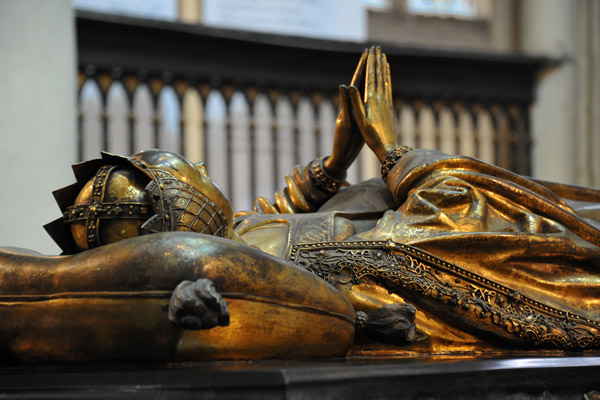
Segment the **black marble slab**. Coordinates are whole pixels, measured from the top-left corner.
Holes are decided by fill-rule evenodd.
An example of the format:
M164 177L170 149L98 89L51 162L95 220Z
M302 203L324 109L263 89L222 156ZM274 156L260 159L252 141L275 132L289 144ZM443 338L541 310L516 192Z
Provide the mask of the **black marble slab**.
M600 399L600 357L592 356L568 357L452 360L428 359L387 359L359 358L301 362L240 362L182 363L151 365L137 365L21 366L0 368L0 399L453 399L572 399L587 400Z

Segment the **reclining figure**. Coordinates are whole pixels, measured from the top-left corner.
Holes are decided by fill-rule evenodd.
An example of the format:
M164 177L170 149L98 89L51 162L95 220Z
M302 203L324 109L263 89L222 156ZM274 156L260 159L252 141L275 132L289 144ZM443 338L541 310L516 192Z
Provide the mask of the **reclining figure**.
M287 187L275 194L275 203L258 197L251 212L233 214L230 204L201 164L193 165L177 154L156 150L143 151L127 158L104 153L102 158L73 166L78 182L54 193L64 215L46 227L65 252L62 256L50 257L7 250L0 252L0 345L8 360L170 360L325 357L346 355L357 330L380 342L426 352L545 348L577 350L600 348L600 190L529 179L474 159L395 145L389 65L378 47L364 52L349 87L340 86L340 108L331 155L295 169L286 179ZM345 172L366 142L382 163L382 177L349 186L344 184ZM365 81L364 102L356 86Z

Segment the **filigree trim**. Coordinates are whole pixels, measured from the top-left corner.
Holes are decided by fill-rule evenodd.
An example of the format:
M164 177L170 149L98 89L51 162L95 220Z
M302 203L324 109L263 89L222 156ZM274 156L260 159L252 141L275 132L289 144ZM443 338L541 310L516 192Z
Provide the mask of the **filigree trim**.
M291 260L331 283L351 284L372 283L380 285L391 291L434 300L450 307L450 311L461 316L481 329L517 339L532 347L550 347L564 349L580 350L600 347L600 323L576 314L549 306L521 294L509 288L410 246L387 241L365 241L361 242L334 242L294 245L290 256Z
M310 163L308 168L311 180L316 188L323 193L329 194L333 194L337 192L339 188L344 181L345 177L341 179L335 179L328 174L326 170L324 164L325 160L322 156Z
M405 146L400 146L393 150L386 158L382 164L381 171L381 176L385 183L387 182L387 178L391 170L402 157L405 154L413 150L411 147Z

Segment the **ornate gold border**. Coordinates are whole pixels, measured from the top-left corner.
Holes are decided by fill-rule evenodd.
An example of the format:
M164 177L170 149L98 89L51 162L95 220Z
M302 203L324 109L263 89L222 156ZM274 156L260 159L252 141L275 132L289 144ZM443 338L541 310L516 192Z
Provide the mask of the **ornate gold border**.
M411 246L388 241L362 241L358 242L332 242L294 245L290 256L291 261L305 268L331 283L374 283L395 292L434 300L450 308L449 312L459 316L478 329L490 332L508 339L512 338L532 347L547 347L572 350L581 350L600 347L600 323L576 314L549 306L477 274L470 272Z

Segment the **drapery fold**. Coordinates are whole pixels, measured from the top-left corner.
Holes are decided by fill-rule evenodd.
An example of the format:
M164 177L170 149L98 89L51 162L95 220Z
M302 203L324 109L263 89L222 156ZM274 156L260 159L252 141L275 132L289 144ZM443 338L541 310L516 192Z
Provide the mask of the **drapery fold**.
M469 157L450 156L434 151L416 150L405 155L392 170L387 182L398 206L397 210L388 210L372 230L354 235L351 240L390 240L415 246L468 270L557 309L573 312L595 320L600 320L600 231L578 215L564 200L547 187L528 179Z

